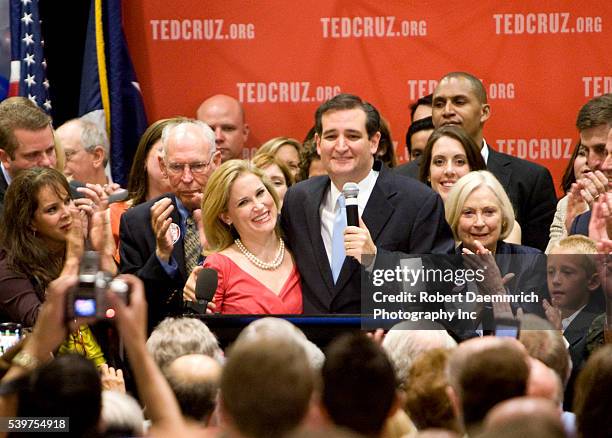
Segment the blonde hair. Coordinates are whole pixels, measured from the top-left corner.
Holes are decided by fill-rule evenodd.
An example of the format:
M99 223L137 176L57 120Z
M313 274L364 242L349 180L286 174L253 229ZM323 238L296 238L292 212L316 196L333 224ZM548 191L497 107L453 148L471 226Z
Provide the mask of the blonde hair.
M581 264L587 275L593 275L597 270L597 264L594 255L598 254L595 241L583 235L573 235L564 238L553 244L549 252L550 256L556 249L562 249L570 251L573 254L587 256L585 257L581 257L582 262Z
M451 190L445 203L445 217L450 226L456 240L460 240L457 233L458 223L462 213L463 207L468 197L477 189L483 187L490 189L497 199L502 216L502 225L499 240L505 239L511 232L515 222L514 215L514 210L510 201L503 187L494 175L490 171L481 170L471 172L460 178Z
M274 165L278 166L284 176L287 187L289 187L294 184L295 180L290 170L286 164L274 156L266 153L256 154L251 161L258 168L263 170L268 167Z
M270 155L275 156L281 147L287 145L293 146L297 151L299 156L302 147L301 143L297 140L292 138L286 137L276 137L267 141L260 146L256 152L255 157L262 154L266 154Z
M220 215L227 211L232 186L238 177L244 174L253 174L260 179L272 197L277 208L279 208L280 202L277 194L270 181L263 171L246 160L229 160L214 171L206 185L202 203L203 223L208 246L204 253L209 254L221 251L229 247L238 236L237 232L233 226L227 224L221 220ZM278 223L276 233L280 234Z

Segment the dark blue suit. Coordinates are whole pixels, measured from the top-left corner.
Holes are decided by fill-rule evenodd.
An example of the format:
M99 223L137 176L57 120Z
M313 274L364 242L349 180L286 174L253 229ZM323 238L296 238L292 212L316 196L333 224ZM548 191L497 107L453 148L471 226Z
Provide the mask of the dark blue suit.
M580 235L588 236L590 219L591 217L591 212L590 210L586 212L577 216L572 223L570 230L569 235L579 234Z
M172 256L177 263L178 269L177 275L173 278L168 275L156 257L156 240L152 229L150 209L155 202L164 197L169 197L173 200L174 209L170 216L174 224L180 224L180 219L174 195L166 194L129 209L122 215L120 223L120 272L133 274L140 278L144 283L149 312L149 332L165 317L181 314L183 310L182 291L188 277L185 265L182 233L180 238L174 245Z
M519 306L527 313L534 313L543 317L545 316L542 304L543 298L548 298L546 270L546 257L540 250L531 247L499 241L496 248L495 259L502 277L509 273L514 273L514 278L504 285L508 293L517 295L521 292L528 293L534 290L538 295L538 302L534 303L513 303L512 307L516 310ZM462 246L460 245L456 250L456 254L461 254Z
M321 233L320 206L330 185L330 179L327 175L308 179L291 187L285 196L281 218L282 227L285 233L288 245L293 252L302 280L304 313L361 313L361 289L359 264L351 257L347 257L335 285ZM398 252L410 254L450 253L453 247L452 235L444 217L444 208L440 197L429 188L413 179L400 176L382 167L362 217L377 248L377 261ZM381 165L376 161L375 168Z

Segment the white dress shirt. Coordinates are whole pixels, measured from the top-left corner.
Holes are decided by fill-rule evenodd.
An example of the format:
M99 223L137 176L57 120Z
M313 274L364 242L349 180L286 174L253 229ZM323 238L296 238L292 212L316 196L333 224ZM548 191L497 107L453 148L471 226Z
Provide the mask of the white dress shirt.
M323 240L329 262L331 267L332 247L332 237L335 217L338 211L337 200L341 193L332 182L330 188L324 196L323 201L320 206L319 211L321 219L321 236ZM375 185L379 172L372 169L367 176L362 181L358 182L359 192L357 196L359 217L361 217Z
M483 145L481 149L481 154L484 160L485 164L488 164L489 150L488 145L485 139L483 139Z

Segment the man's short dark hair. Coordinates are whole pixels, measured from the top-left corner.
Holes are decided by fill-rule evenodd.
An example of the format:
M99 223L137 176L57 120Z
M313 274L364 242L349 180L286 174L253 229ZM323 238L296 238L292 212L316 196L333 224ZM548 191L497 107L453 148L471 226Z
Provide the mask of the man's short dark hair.
M421 131L430 130L435 130L433 123L432 118L433 117L429 116L411 123L406 134L406 145L409 156L412 150L411 139L413 135Z
M362 333L349 333L339 337L330 344L322 370L323 389L322 396L322 402L334 423L366 435L380 433L394 403L396 392L396 381L393 367L383 349Z
M577 117L576 124L577 129L580 131L606 124L612 127L612 94L608 93L590 100L580 109Z
M322 117L325 113L358 108L363 110L366 115L366 129L369 139L380 130L380 115L377 109L369 103L363 100L359 97L355 95L342 93L336 96L320 105L315 112L315 125L316 133L320 136L323 130L322 123Z
M482 105L487 103L487 95L486 90L481 80L469 73L465 72L452 72L445 75L440 81L441 82L444 80L454 78L461 78L465 79L469 81L476 96Z
M51 118L43 111L27 99L19 98L10 98L0 104L0 149L2 149L8 154L11 159L15 159L15 152L19 145L14 133L15 129L21 129L29 131L38 131L50 126Z
M102 400L101 395L101 380L94 364L89 360L75 354L67 354L59 356L52 361L35 371L31 378L30 389L27 396L20 400L20 406L18 415L33 417L70 417L70 435L75 436L95 436L101 413Z
M482 421L490 409L498 403L504 400L525 395L529 370L526 354L514 345L506 343L502 343L464 354L466 351L455 350L449 361L449 381L457 393L461 404L464 424L468 430Z
M427 106L431 108L433 105L433 94L429 94L427 95L422 97L410 105L410 113L411 121L415 120L414 119L414 115L416 111L419 106Z
M308 410L314 384L314 374L303 348L294 342L278 339L265 338L252 341L236 342L229 352L228 359L223 370L221 380L221 396L223 408L229 415L231 422L242 435L253 438L272 438L284 436L298 426L302 421Z

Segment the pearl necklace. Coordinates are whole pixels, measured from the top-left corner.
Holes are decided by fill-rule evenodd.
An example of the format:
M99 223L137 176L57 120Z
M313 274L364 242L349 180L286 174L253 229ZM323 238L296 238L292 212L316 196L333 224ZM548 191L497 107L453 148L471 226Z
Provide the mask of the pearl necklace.
M234 240L234 242L242 254L252 263L259 268L265 270L274 270L278 268L281 264L284 258L285 246L283 240L279 238L279 249L277 254L275 258L272 262L265 262L261 260L247 249L243 244L239 238Z

